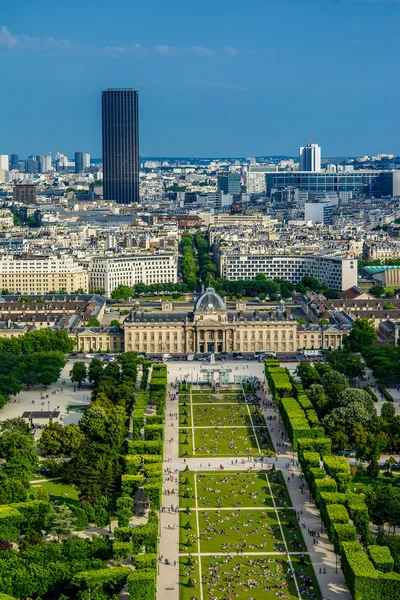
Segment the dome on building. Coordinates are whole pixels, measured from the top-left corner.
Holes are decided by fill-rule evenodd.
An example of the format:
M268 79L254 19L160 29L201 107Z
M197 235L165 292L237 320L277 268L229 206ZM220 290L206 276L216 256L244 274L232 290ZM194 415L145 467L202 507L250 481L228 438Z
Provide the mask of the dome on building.
M226 308L223 299L215 292L214 288L210 287L200 296L197 302L196 307L196 311L222 311L226 310Z

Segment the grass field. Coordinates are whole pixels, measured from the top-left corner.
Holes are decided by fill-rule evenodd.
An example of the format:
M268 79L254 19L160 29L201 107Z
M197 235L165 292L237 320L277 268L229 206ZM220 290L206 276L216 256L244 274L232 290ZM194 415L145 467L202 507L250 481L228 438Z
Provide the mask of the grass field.
M209 406L200 406L198 405L193 407L193 412L194 426L199 427L207 426L222 427L243 426L252 424L251 423L247 405L243 404L227 404L229 405Z
M259 452L255 436L251 427L228 427L220 428L217 427L208 429L194 429L195 452L196 456L244 456L252 454L259 454Z
M232 508L244 506L247 507L273 507L273 502L269 492L268 483L263 472L252 473L240 472L223 474L218 472L199 474L197 477L197 482L198 504L199 508Z
M58 502L68 504L66 505L78 507L80 503L79 500L78 493L79 493L77 489L69 485L56 482L49 482L51 481L35 485L31 488L32 490L31 498L35 497L34 496L33 491L39 487L44 489L48 491L50 500L58 500Z
M289 561L285 558L263 557L231 556L231 558L225 557L202 557L203 593L206 600L216 599L221 600L234 597L240 600L274 600L278 597L290 600L299 600ZM303 582L303 589L317 592L317 597L320 597L319 589L312 588L312 580L308 579L310 575L310 569L306 556L301 561L296 557L291 563L298 573L303 576L304 580L298 578L299 582Z

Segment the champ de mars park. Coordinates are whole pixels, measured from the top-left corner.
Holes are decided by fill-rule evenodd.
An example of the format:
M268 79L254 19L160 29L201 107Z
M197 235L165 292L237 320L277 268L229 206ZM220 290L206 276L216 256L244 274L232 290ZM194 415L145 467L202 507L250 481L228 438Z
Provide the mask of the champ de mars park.
M102 600L116 597L146 600L250 600L267 599L392 600L400 597L400 472L399 359L397 347L376 345L373 327L364 319L358 319L343 349L293 357L285 362L269 351L246 357L235 355L221 361L211 353L202 360L154 361L130 351L116 355L71 354L74 345L64 331L37 331L13 340L1 340L0 357L0 557L0 600L23 598Z

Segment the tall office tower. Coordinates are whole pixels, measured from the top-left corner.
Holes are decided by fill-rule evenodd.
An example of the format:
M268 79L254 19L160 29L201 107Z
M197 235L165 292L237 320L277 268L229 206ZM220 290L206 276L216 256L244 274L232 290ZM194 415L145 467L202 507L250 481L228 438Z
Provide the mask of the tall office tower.
M83 156L83 166L84 170L90 167L90 154L86 153L84 153Z
M0 155L0 170L8 171L9 169L9 159L8 155Z
M220 171L222 172L217 173L217 190L220 192L227 194L228 192L228 172L224 171Z
M139 188L139 150L138 127L138 92L132 89L109 89L102 92L102 129L103 151L103 199L112 200L120 204L136 203L140 201Z
M84 167L83 156L84 156L82 152L75 152L75 173L78 174L83 173L84 171Z
M51 154L49 155L41 155L37 157L37 161L39 165L40 174L41 173L47 173L51 171L52 165L52 159Z
M35 174L39 172L39 165L35 155L30 155L26 161L26 167L25 169L26 173Z
M20 203L27 205L33 205L37 203L37 191L35 185L22 184L24 185L16 185L14 188L14 201Z
M9 158L9 162L10 170L17 170L19 169L19 165L18 154L11 154Z
M229 172L228 177L228 194L235 194L240 195L241 193L241 177L240 173L234 172Z
M309 143L306 147L300 147L300 151L299 155L300 159L300 171L318 172L321 171L321 148L316 144Z

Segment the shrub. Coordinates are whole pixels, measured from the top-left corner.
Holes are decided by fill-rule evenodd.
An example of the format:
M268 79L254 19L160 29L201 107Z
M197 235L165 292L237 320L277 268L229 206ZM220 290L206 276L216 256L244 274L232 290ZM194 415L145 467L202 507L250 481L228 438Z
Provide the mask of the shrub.
M120 560L123 558L129 558L132 553L132 544L129 542L114 542L113 547L113 555L116 560Z
M20 535L23 518L20 512L16 509L10 506L4 505L0 505L0 536L6 541L16 541Z
M322 437L318 437L314 439L310 438L302 438L298 440L298 449L300 453L306 451L318 452L322 457L326 456L331 454L332 441L330 438Z
M156 425L146 425L144 428L144 436L145 440L163 440L164 436L164 425L154 424Z
M156 573L152 570L138 570L131 573L128 579L128 588L130 596L130 599L135 600L139 599L142 600L155 600L156 596Z
M139 471L141 467L142 462L142 458L141 456L133 455L126 455L125 458L125 473L127 474L134 475L138 474Z
M139 553L143 547L146 549L146 552L153 553L157 553L158 527L156 523L152 524L138 525L136 528L132 530L132 541L134 555L135 554Z
M337 492L337 485L335 480L331 478L327 477L324 479L318 479L314 481L313 488L314 496L316 504L319 508L320 502L320 494L323 492Z
M345 541L345 542L349 542L356 541L356 531L353 525L349 523L333 523L333 541L334 549L336 554L340 554L341 548L341 543Z
M387 546L371 545L368 548L368 552L371 560L376 569L383 572L389 572L393 571L394 561L391 555L389 548Z
M327 530L329 538L332 543L334 540L334 531L333 524L338 523L345 524L349 524L349 516L347 511L344 505L338 504L331 504L326 506L325 513L326 511L326 521L325 523Z
M137 570L157 570L157 565L158 559L157 554L139 554L135 556L134 561L134 565Z
M144 480L144 476L141 474L134 475L126 474L121 475L121 494L126 495L133 496L139 488L143 486Z
M116 541L127 542L131 539L132 532L132 528L128 527L116 527L114 530L114 538Z
M143 461L145 465L148 464L155 464L157 463L162 464L162 456L154 454L150 454L146 455L143 455Z
M365 386L363 389L370 395L374 402L378 402L378 398L377 397L373 391L369 386Z
M162 496L162 490L161 479L159 483L146 483L144 486L144 493L150 503L151 508L155 510L160 510L161 506Z
M390 402L394 402L394 399L387 389L382 387L378 387L379 390L386 400Z
M140 441L132 440L128 442L128 446L129 454L143 455L150 454L163 455L163 444L162 440L150 440Z
M120 590L124 586L131 571L129 567L115 567L111 568L108 568L78 572L73 578L73 582L76 586L86 588L94 588L102 586L112 587L115 590Z
M338 485L338 491L344 493L347 489L349 483L351 479L350 466L345 457L333 456L325 456L323 459L325 469L328 474L335 479Z

